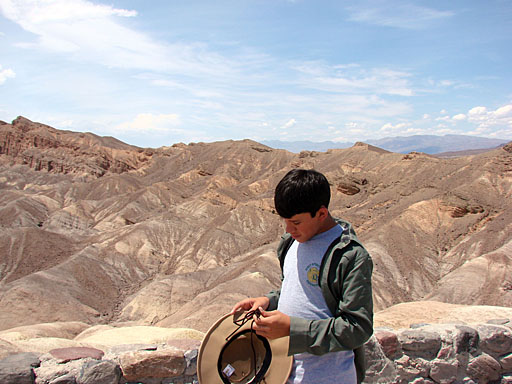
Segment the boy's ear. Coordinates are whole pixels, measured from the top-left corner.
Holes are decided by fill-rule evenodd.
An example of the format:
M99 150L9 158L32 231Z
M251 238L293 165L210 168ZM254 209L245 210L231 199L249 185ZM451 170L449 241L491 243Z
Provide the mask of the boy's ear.
M317 212L318 218L322 220L326 219L329 215L328 209L324 206L322 206Z

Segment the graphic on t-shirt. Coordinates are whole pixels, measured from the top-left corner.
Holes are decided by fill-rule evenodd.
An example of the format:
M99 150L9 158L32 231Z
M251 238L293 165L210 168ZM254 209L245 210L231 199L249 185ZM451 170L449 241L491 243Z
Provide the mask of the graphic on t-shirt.
M310 285L314 286L318 286L319 284L318 280L319 276L319 265L315 263L311 263L313 264L309 264L306 268L307 274L307 281Z

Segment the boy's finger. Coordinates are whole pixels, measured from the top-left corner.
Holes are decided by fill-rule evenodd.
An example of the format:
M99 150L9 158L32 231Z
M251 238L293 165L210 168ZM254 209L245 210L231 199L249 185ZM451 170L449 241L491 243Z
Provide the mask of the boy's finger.
M234 308L233 309L231 314L234 314L239 311L244 310L243 306L238 306Z
M258 306L259 313L260 311L261 316L266 317L268 316L267 312L260 306L259 308Z

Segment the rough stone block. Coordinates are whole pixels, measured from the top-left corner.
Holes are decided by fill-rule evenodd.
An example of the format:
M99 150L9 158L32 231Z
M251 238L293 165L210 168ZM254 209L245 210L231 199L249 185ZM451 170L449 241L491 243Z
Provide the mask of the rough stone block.
M420 377L424 378L428 378L430 369L429 361L421 358L412 358L407 355L403 355L401 358L396 360L395 363L396 363L397 377L400 383L410 383Z
M439 334L432 332L421 330L409 329L401 332L398 336L402 349L405 353L417 355L424 357L431 358L436 357L441 346L441 339Z
M120 344L122 345L117 345L112 347L107 351L109 355L116 355L128 352L139 351L145 351L143 350L152 351L157 350L158 346L155 344Z
M380 330L376 331L374 335L386 356L390 358L394 357L398 354L400 350L400 346L397 335L395 333L387 331Z
M501 367L499 363L492 357L487 354L483 353L470 361L467 367L467 372L470 377L479 383L486 383L490 381L497 380L501 377L500 373Z
M62 380L62 384L75 384L74 380L78 375L83 364L93 359L87 358L88 359L73 360L66 363L57 363L57 359L50 359L44 360L39 368L35 369L36 378L35 381L36 384L59 384Z
M478 333L475 329L468 326L458 325L457 324L456 328L458 332L455 337L454 342L455 352L458 353L465 353L463 352L475 353L478 349L480 338Z
M171 339L166 342L166 345L170 347L174 347L178 349L180 349L184 351L189 350L198 350L201 344L201 340L187 339Z
M422 328L423 327L431 325L428 323L412 323L414 324L410 324L409 328L414 329Z
M168 378L182 375L186 368L186 364L183 352L175 349L163 349L165 350L132 352L124 354L120 356L121 369L126 380L136 380L141 377L152 378Z
M502 372L508 373L512 373L512 353L507 355L506 355L499 358L499 360L498 360L502 368Z
M443 347L439 350L439 352L437 356L438 359L442 359L446 360L450 359L455 358L455 355L453 347L450 345Z
M86 358L91 358L101 360L105 352L95 348L85 347L69 347L67 348L60 348L54 349L49 351L50 354L61 363L64 363L72 360L76 360Z
M394 363L386 357L375 337L376 336L372 336L369 341L365 344L366 366L367 367L365 383L379 383L386 382L393 383L396 378L396 371Z
M458 368L458 360L446 361L437 359L431 362L430 376L436 383L445 384L449 384L455 382L457 378Z
M198 351L199 350L196 349L192 350L187 350L184 354L186 364L185 375L194 375L197 371L197 363Z
M512 332L506 327L498 325L491 325L485 324L477 327L480 337L480 348L484 351L488 353L495 354L502 354L510 352L512 348Z
M76 379L74 374L73 374L70 373L63 376L61 376L49 382L49 384L76 384Z
M121 376L121 372L120 368L117 364L112 361L106 360L101 361L90 361L84 364L77 379L77 384L93 384L102 383L117 384Z
M419 370L419 375L425 378L429 376L431 365L430 361L420 358L414 358L416 359L412 359L410 363L415 369Z
M500 319L492 319L487 321L488 324L500 325L504 325L510 322L510 319L504 318Z
M40 362L38 356L33 353L20 353L12 355L0 360L0 383L5 384L33 384L35 378L33 368L39 366Z
M411 384L435 384L435 382L429 379L425 378L418 378L411 382Z

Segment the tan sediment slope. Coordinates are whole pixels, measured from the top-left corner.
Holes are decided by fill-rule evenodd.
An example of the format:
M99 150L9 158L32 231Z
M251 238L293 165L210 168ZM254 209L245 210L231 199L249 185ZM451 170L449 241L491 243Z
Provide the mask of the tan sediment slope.
M293 167L315 168L326 174L332 185L331 213L351 221L374 261L373 287L376 312L404 302L431 300L454 304L512 307L511 239L512 233L512 145L469 157L442 159L420 153L396 154L360 142L349 149L294 154L283 150L276 150L250 140L181 144L153 149L133 147L113 139L90 134L62 131L19 117L11 124L0 124L0 330L39 323L76 322L92 325L109 324L153 325L195 329L204 333L217 318L230 310L234 302L246 296L263 294L280 283L280 272L274 251L283 229L281 221L272 208L273 189L281 177Z
M202 340L204 333L188 328L168 328L152 326L121 326L99 325L90 327L84 323L70 322L68 323L51 323L37 324L15 328L0 332L0 357L17 352L27 352L46 353L55 348L76 347L93 347L105 350L117 345L132 344L157 344L166 342L170 340Z
M75 337L74 341L76 341L91 346L102 348L108 348L116 345L129 344L141 344L162 343L168 340L179 339L183 339L202 340L204 333L195 330L186 328L167 328L148 326L134 326L118 327L96 326L87 330L82 334Z
M58 337L68 339L72 339L90 327L88 324L79 322L57 322L53 323L44 323L18 327L13 328L4 331L0 331L0 338L9 342L14 342L37 338Z
M17 327L2 331L0 331L0 356L9 354L13 347L16 351L45 353L52 349L73 346L82 346L80 343L73 341L76 336L90 327L88 324L79 322L56 322L54 323L43 323Z
M377 312L374 316L374 327L389 327L395 329L404 328L408 328L412 325L423 324L447 324L451 323L474 324L481 324L491 320L508 319L512 319L512 308L495 306L475 305L466 305L454 304L432 301L423 301L419 302L401 303Z

